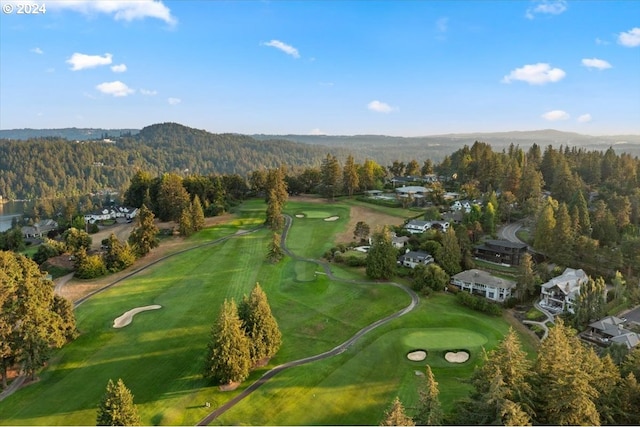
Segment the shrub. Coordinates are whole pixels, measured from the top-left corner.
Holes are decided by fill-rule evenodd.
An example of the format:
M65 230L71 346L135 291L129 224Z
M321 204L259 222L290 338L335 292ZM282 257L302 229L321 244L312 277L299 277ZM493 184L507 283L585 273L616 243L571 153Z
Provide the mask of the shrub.
M488 301L486 298L482 297L475 296L467 292L458 292L456 296L457 301L462 305L466 306L475 310L483 312L492 315L498 316L502 314L502 307L495 303Z

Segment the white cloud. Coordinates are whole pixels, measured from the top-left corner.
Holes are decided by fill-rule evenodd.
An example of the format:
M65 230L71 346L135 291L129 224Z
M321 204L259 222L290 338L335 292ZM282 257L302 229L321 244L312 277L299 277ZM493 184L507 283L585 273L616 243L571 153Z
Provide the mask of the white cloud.
M586 58L581 61L583 66L590 68L596 68L602 70L610 68L612 68L611 64L607 61L595 58L591 58L591 59Z
M32 53L40 54L40 55L44 53L43 50L38 47L34 48L30 50Z
M523 81L533 85L541 85L552 82L557 82L564 78L566 74L562 69L556 68L552 68L548 63L538 63L524 66L511 71L509 75L505 76L502 80L503 83L510 83L515 80Z
M382 113L388 113L396 109L396 108L392 107L386 103L377 100L373 100L375 101L372 101L367 104L367 108L372 111Z
M157 95L158 92L155 90L140 89L140 93L143 95L148 96L153 96Z
M640 46L640 27L635 27L627 32L623 32L619 34L618 39L618 43L624 46L629 47L635 47Z
M439 18L436 22L436 29L440 32L442 33L447 32L448 28L448 18L446 17L441 17L443 18Z
M525 16L529 19L534 19L536 14L541 14L558 15L564 12L567 8L567 4L566 0L540 0L536 2L536 6L531 8L527 9Z
M273 47L282 51L289 55L293 56L295 58L299 58L300 56L298 50L292 46L282 42L278 40L272 40L266 43L260 43L265 46Z
M124 83L120 81L115 81L113 82L108 82L102 83L96 86L96 89L105 94L114 96L115 97L124 97L136 92L130 88Z
M104 56L96 55L89 55L78 53L74 53L66 62L72 66L71 69L72 71L76 71L84 69L93 68L100 66L112 64L112 55L107 52Z
M111 70L114 72L119 73L125 72L127 70L127 66L124 64L118 64L120 65L115 65L111 66Z
M313 128L309 133L309 135L326 135L326 133L322 131L318 128Z
M542 114L542 116L541 117L549 121L569 120L570 116L570 115L564 111L560 110L553 110Z
M101 13L113 16L115 20L129 21L151 18L159 19L170 25L174 25L178 22L171 14L170 9L165 6L162 1L152 0L78 0L68 1L46 1L47 8L58 9L69 9L87 15L93 15Z
M182 100L178 98L171 97L167 99L167 100L170 105L177 105L181 103L182 101Z
M583 114L578 117L577 120L580 123L587 123L592 121L592 116L588 113L584 114Z

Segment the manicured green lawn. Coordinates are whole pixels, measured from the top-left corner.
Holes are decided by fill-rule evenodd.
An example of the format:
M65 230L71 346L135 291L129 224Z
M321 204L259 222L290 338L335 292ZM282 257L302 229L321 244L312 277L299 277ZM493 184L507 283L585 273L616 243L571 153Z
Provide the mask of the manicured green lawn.
M0 402L0 425L94 425L97 405L109 379L121 378L132 391L144 425L194 425L212 409L231 399L269 369L282 363L329 350L365 326L408 305L409 296L399 289L385 284L361 285L331 281L316 264L287 258L275 266L263 260L272 233L264 228L244 236L235 236L224 242L177 255L87 300L75 311L82 336L56 353L48 366L40 374L40 380ZM459 380L470 375L482 346L493 347L508 329L507 322L459 307L450 295L437 295L421 303L416 310L369 333L340 356L284 371L214 422L220 424L378 424L382 413L397 393L408 407L416 400L416 372L429 363L437 376L445 409L450 409L454 399L464 394L468 387ZM225 298L241 299L258 281L264 289L283 334L283 347L269 365L256 371L234 392L222 392L200 378L211 327ZM349 206L289 202L286 213L306 212L306 218L295 218L288 240L290 249L303 257L318 258L333 245L333 236L348 224ZM236 209L238 216L234 221L195 234L189 240L198 245L254 227L264 222L264 201L251 201ZM130 325L121 329L112 328L114 319L134 307L159 304L163 308L138 314ZM471 361L454 367L441 357L447 348L470 350ZM360 270L330 265L337 277L364 280ZM405 354L416 346L430 351L424 363L408 362ZM328 211L341 219L331 222L322 220ZM203 408L208 400L213 408Z

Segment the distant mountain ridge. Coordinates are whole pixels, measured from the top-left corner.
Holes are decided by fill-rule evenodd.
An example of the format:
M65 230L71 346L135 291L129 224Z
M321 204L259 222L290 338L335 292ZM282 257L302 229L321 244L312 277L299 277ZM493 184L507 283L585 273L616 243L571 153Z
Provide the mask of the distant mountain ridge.
M118 137L126 135L134 135L138 133L140 129L113 129L91 128L74 128L44 129L34 129L30 128L18 129L0 130L0 139L27 140L27 139L53 137L71 140L90 140L101 139L105 137Z

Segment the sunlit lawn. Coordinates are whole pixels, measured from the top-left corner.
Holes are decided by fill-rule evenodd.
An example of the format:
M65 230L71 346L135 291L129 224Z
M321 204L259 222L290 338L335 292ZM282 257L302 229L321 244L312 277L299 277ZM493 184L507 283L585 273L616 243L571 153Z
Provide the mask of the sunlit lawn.
M275 365L330 350L368 324L405 307L411 299L400 289L383 284L355 285L330 280L316 264L287 258L275 266L263 261L272 232L264 229L176 255L87 300L75 311L82 336L58 352L40 375L40 380L0 402L0 423L7 425L94 425L96 408L108 380L122 378L134 394L144 425L194 425L208 413L207 401L215 408L230 399ZM410 405L415 399L416 370L424 369L424 363L409 362L404 355L415 345L430 350L428 359L440 384L444 406L449 410L454 399L464 394L468 388L459 380L469 375L482 346L493 347L508 329L504 320L485 316L457 306L451 296L438 295L422 303L415 311L373 331L340 356L282 372L216 421L220 424L375 424L396 393ZM234 392L222 392L200 378L211 327L224 300L247 295L257 281L264 288L283 333L283 347L269 365L256 371ZM350 210L342 202L330 205L288 202L286 211L293 216L301 211L306 217L295 219L287 242L293 252L305 258L318 258L333 245L333 236L345 228ZM264 201L251 201L237 208L235 220L203 231L189 238L195 246L259 226L264 220ZM113 319L134 307L159 304L163 308L138 314L131 325L121 329L112 329ZM449 347L470 349L472 360L460 366L452 366L443 360L441 351ZM338 277L365 279L360 270L330 265ZM325 215L340 217L338 221L324 221Z

